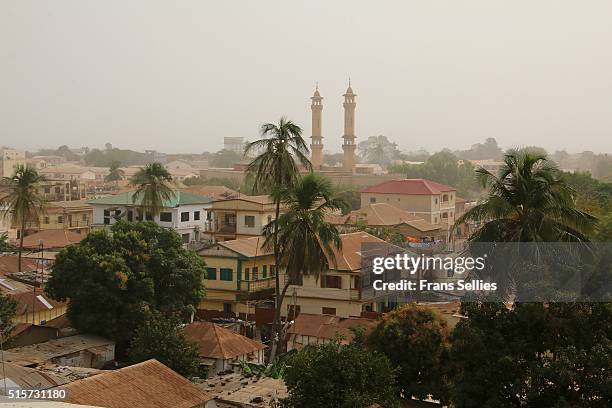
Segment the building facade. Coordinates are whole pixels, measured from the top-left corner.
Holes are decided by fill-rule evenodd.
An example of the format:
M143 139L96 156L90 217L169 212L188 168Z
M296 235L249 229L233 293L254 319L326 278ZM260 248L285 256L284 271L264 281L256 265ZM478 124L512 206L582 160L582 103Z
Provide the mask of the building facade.
M160 215L142 214L142 198L134 199L134 190L88 201L93 209L93 215L92 228L105 228L109 227L119 220L136 221L142 220L153 221L162 227L173 229L181 236L185 244L195 243L211 239L212 225L211 205L212 199L208 197L194 195L186 192L176 191L171 199L164 202Z
M456 188L423 179L397 179L374 185L360 190L361 204L362 208L375 203L387 203L404 210L411 214L419 216L431 224L443 224L447 228L453 224L455 219L455 210Z

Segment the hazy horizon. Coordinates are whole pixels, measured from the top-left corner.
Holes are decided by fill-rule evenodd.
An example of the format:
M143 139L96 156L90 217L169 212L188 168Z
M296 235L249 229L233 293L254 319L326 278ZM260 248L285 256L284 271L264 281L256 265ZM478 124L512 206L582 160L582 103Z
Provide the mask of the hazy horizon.
M241 136L250 140L257 138L259 126L285 115L304 127L304 137L310 137L310 101L316 82L324 99L323 128L325 151L340 152L343 120L342 99L350 75L357 98L357 142L381 133L397 143L402 151L464 149L493 136L503 148L536 144L550 150L612 152L612 2L606 0L507 2L485 0L416 2L412 1L312 1L305 3L262 0L257 2L67 1L0 0L0 91L0 144L32 150L59 145L101 147L108 142L118 147L138 150L153 149L170 153L196 153L221 150L224 136Z

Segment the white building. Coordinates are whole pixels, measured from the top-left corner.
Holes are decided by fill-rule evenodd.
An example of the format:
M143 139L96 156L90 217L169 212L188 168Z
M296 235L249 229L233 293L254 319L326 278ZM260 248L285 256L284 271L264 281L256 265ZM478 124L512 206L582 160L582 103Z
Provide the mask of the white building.
M224 137L224 150L228 150L233 151L238 154L241 155L245 152L244 151L246 144L243 137Z
M160 226L173 229L182 237L184 243L193 243L208 239L212 230L212 216L210 210L212 206L212 201L210 197L201 196L179 191L174 191L174 195L171 200L167 200L159 215L153 217L149 214L144 215L146 220L155 222ZM134 200L134 191L128 191L122 193L88 201L93 208L93 219L92 228L109 226L121 219L129 221L137 221L141 220L142 199Z
M25 151L21 150L12 149L4 148L0 148L0 157L1 161L0 166L0 175L6 177L11 177L14 173L17 167L26 165Z

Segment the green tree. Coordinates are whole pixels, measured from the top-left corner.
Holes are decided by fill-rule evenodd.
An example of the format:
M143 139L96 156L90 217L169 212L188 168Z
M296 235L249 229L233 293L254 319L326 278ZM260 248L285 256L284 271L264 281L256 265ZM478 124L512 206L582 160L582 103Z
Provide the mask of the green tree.
M389 141L386 136L381 135L379 136L372 136L358 144L358 148L361 159L369 163L374 163L384 167L387 167L394 159L398 158L400 153L397 147L397 144Z
M13 298L6 295L0 293L0 334L2 337L2 342L6 337L10 333L14 326L14 320L17 306L17 302Z
M447 381L445 375L445 370L449 331L446 321L435 310L416 304L407 304L387 314L383 318L368 336L366 342L369 349L386 355L394 366L398 367L397 382L402 392L407 398L412 397L423 399L431 395L435 398L445 401L447 397Z
M187 341L182 330L180 318L168 317L156 311L148 315L145 319L136 329L128 351L128 357L133 364L154 358L184 376L191 377L198 375L199 355L196 346Z
M504 165L496 176L486 169L480 168L476 171L482 186L488 189L487 197L456 220L455 227L469 221L483 224L469 239L473 241L488 242L564 242L587 241L596 223L595 217L576 208L573 191L567 184L554 164L547 160L545 156L534 154L528 151L512 151L505 156Z
M8 188L8 194L3 198L8 210L5 214L10 215L11 223L20 227L19 241L18 267L18 271L22 271L22 260L23 244L26 228L29 224L39 225L40 217L44 210L46 200L38 193L37 188L45 178L39 174L35 169L21 165L16 168L14 175L3 179L4 183Z
M286 271L286 280L278 297L278 305L282 305L287 290L290 284L299 282L304 275L316 275L330 268L330 262L333 266L336 262L335 254L342 246L339 232L335 226L324 221L326 212L340 210L345 207L345 203L341 200L334 198L331 183L326 179L311 172L310 174L298 179L294 187L281 190L280 195L287 211L280 215L277 221L273 221L264 228L265 244L269 248L274 246L275 234L278 233L278 269ZM280 320L280 306L275 310L275 319ZM283 337L282 331L279 327L278 334L279 338Z
M151 163L136 173L129 182L137 188L133 196L134 204L140 200L142 201L143 220L147 212L154 216L158 215L164 206L164 202L173 199L175 194L170 184L172 178L168 170L159 163Z
M233 167L233 165L239 162L243 159L243 156L231 150L223 149L211 155L209 158L210 165L213 167L222 168L228 168Z
M13 246L10 243L8 239L8 233L4 233L0 235L0 253L5 252L10 252L13 250Z
M151 311L158 311L166 315L178 314L187 318L203 297L202 281L204 272L204 261L194 252L183 248L180 236L174 231L160 227L151 222L131 223L120 221L112 226L112 233L93 231L77 246L65 247L58 255L45 291L53 298L62 301L69 299L67 315L74 327L80 331L108 337L116 340L119 352L123 352L133 337L134 331Z
M123 179L124 175L124 171L120 168L121 164L121 163L117 161L113 161L110 166L109 171L105 178L106 183L107 182L116 182Z
M462 313L468 319L462 319L453 332L450 356L452 377L451 402L455 407L583 407L598 408L608 407L612 401L612 386L609 373L612 368L612 303L515 303L511 309L498 301L462 303Z
M289 397L282 402L282 406L294 408L364 408L376 403L388 408L399 407L398 398L399 393L395 385L394 370L387 358L383 355L367 351L360 347L353 345L342 346L335 342L331 342L324 344L306 347L288 359L284 379L287 386Z
M253 185L253 192L271 188L275 206L274 230L272 232L272 243L275 261L275 265L280 265L280 256L278 234L278 223L280 215L281 196L279 191L293 187L299 178L299 165L303 166L307 171L312 171L312 166L307 156L309 150L302 136L302 128L282 116L278 124L268 123L261 126L262 139L249 143L245 150L245 155L255 152L262 152L247 166L247 176L251 178ZM276 356L277 344L279 340L281 296L280 279L280 273L275 273L275 307L276 311L272 329L273 333L271 352L272 359Z

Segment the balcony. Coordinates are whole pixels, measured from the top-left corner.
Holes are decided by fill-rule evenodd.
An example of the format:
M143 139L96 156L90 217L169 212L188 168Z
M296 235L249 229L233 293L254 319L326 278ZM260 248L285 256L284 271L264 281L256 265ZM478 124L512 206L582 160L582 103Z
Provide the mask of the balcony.
M275 280L274 276L263 279L253 280L246 281L244 280L238 282L238 291L242 292L242 299L247 300L258 300L268 298L273 296L275 288Z

